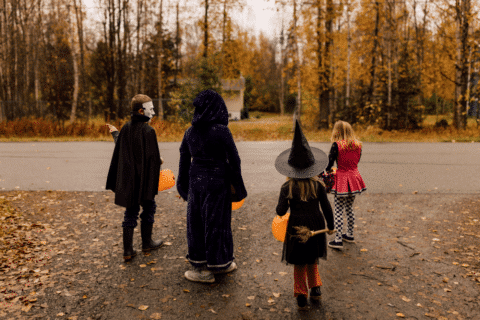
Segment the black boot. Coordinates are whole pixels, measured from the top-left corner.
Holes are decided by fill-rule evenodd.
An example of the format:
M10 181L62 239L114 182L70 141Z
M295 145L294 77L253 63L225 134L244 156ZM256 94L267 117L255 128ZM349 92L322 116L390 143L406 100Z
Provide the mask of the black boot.
M136 256L136 252L133 248L133 240L134 228L130 227L123 227L123 235L124 253L124 257L125 261L131 260L132 258Z
M142 222L141 226L142 246L142 252L146 252L160 248L163 244L162 240L157 241L153 241L151 237L152 237L152 234L153 224L149 224Z

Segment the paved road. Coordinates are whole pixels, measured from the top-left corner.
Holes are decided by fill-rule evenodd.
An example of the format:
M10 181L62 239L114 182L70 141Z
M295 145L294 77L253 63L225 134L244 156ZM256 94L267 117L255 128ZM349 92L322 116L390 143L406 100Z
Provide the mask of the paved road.
M359 168L370 193L411 193L415 191L422 193L480 193L480 143L365 143ZM114 146L113 142L25 142L23 143L0 143L0 190L47 190L80 191L105 191L105 183L110 161ZM292 142L238 142L237 146L242 160L242 170L247 189L251 195L263 191L276 191L286 179L274 170L274 161L278 154L290 146ZM179 143L159 143L161 154L165 161L163 168L168 168L178 175ZM330 143L311 143L311 145L328 152Z

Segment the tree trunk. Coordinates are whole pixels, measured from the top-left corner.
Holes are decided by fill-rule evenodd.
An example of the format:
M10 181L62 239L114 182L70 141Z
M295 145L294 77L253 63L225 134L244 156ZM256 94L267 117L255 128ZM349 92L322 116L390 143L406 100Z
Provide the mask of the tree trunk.
M374 34L374 43L372 51L371 73L371 80L369 90L368 98L369 102L374 103L376 102L376 91L375 89L376 85L376 81L377 73L376 75L377 63L377 49L379 45L378 37L379 29L379 21L380 17L379 2L375 0L375 8L376 14Z
M208 40L209 42L208 35L208 16L209 0L204 0L205 2L205 8L204 27L204 48L203 57L206 58L208 57Z
M347 110L347 112L351 113L350 108L350 87L351 67L350 63L351 55L351 43L352 39L351 36L350 15L350 2L351 1L347 0L347 9L346 7L347 13L347 62L346 83L346 101L345 105Z
M76 119L76 114L78 101L79 91L79 74L77 48L77 43L75 39L75 27L71 18L72 13L69 8L68 13L68 20L70 32L71 46L71 51L72 59L74 74L74 89L73 93L71 110L70 117L70 123L74 123ZM76 10L76 3L74 1L75 7L73 10Z
M161 0L160 3L159 27L159 31L158 64L158 88L159 106L158 108L159 118L163 120L164 118L163 103L162 98L163 100L163 89L162 68L163 44L163 0Z
M321 86L320 101L320 118L319 129L329 129L330 120L332 91L331 78L332 69L331 62L331 51L333 44L333 30L334 8L333 0L327 0L326 5L325 30L325 48L322 59L323 65L323 71L319 71L323 73L323 82ZM321 14L319 9L319 15Z
M283 66L283 61L284 57L283 53L284 41L283 20L283 17L282 20L282 29L280 39L280 68L279 66L280 74L280 93L279 97L280 111L280 115L284 115L285 111L284 102L284 87Z
M293 36L295 48L295 55L297 79L297 96L296 103L293 114L293 128L295 128L295 124L297 120L301 124L301 80L300 58L298 42L297 27L297 17L296 4L296 0L293 0L293 24L294 22Z
M179 61L180 57L179 53L180 41L180 32L179 13L179 3L177 3L176 10L176 30L175 49L175 64L174 83L175 88L177 85L177 79L179 68Z
M470 0L456 0L457 20L457 55L455 85L455 101L456 103L454 115L454 124L457 129L465 129L467 121L467 93L468 71L468 65L467 56L468 48L469 26L471 11L471 4Z

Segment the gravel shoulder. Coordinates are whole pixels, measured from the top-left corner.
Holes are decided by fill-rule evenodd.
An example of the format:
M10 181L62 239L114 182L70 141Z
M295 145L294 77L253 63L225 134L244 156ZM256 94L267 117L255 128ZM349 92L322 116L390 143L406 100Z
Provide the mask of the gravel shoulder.
M182 276L190 267L186 259L186 203L176 197L176 192L163 192L157 196L157 210L154 233L168 244L148 255L140 253L131 263L124 263L122 257L121 224L124 210L113 203L112 192L9 191L0 193L0 199L15 210L0 215L3 234L0 235L0 319L273 319L476 319L480 306L480 195L450 194L367 194L357 197L354 205L356 214L356 244L345 243L343 251L328 250L328 261L321 261L319 270L323 282L321 302L311 303L308 311L298 311L293 296L293 268L280 262L282 246L271 234L271 222L274 216L278 194L273 192L257 193L247 198L243 207L233 213L232 227L234 232L235 256L239 269L228 275L216 276L216 284L206 285L189 282ZM133 243L138 251L141 244L140 232L136 231Z

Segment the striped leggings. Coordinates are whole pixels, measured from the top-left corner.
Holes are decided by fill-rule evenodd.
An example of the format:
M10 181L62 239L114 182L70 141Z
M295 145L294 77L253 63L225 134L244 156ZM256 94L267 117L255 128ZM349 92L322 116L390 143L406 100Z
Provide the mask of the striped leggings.
M352 194L347 196L339 196L335 195L334 200L335 211L334 218L334 226L336 230L335 242L342 242L343 223L344 219L343 213L345 208L347 220L347 230L346 235L353 238L353 232L355 220L355 216L353 210L353 203L355 199L355 195Z

